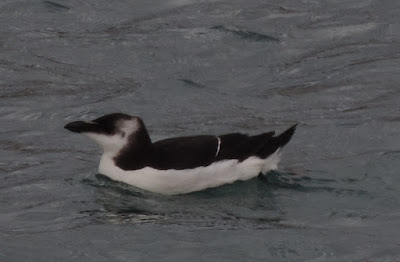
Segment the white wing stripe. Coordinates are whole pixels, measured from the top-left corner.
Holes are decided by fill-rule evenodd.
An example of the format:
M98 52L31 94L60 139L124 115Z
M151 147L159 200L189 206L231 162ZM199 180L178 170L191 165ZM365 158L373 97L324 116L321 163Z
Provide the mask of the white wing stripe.
M217 151L216 152L215 156L216 158L220 150L221 143L221 139L218 137L216 137L218 141Z

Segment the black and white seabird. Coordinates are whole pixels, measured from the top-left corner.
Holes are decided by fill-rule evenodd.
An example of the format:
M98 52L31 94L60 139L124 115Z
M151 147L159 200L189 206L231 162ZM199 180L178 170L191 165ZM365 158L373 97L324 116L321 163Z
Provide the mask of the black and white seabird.
M73 132L85 134L99 144L104 149L99 166L99 172L114 180L123 182L148 191L167 195L182 194L219 186L241 180L247 180L277 168L280 157L280 149L288 143L294 133L296 125L294 125L278 136L274 136L275 132L268 132L253 136L239 133L233 133L217 136L207 135L179 137L162 140L153 143L141 118L120 113L113 113L88 122L82 121L76 121L68 124L64 127Z

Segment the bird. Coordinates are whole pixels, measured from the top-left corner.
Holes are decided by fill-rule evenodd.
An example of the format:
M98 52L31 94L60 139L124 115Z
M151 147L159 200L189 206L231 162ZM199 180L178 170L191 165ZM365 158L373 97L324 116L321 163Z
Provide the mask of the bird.
M280 160L281 150L291 139L296 129L297 123L276 137L274 131L259 134L252 136L241 133L231 133L220 135L199 135L169 138L153 142L152 141L142 119L137 116L132 116L122 113L111 113L90 121L75 121L67 124L63 127L71 132L83 134L96 142L103 150L99 166L99 173L108 177L113 180L125 183L150 192L166 195L175 195L184 194L233 183L239 180L245 181L266 173L271 170L277 169L277 165Z

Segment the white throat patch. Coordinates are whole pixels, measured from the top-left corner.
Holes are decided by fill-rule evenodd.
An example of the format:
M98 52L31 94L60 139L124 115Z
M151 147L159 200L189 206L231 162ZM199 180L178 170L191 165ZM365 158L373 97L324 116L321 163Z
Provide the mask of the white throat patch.
M104 151L105 154L116 156L128 143L129 136L133 134L139 130L140 125L136 119L131 120L123 120L118 123L117 131L113 134L101 134L93 133L87 132L89 133L83 133L100 145Z

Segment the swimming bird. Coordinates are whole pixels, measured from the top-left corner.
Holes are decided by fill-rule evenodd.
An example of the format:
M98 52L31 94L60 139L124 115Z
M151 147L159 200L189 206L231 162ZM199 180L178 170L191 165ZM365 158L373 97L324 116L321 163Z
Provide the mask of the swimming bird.
M113 180L120 181L151 192L168 195L183 194L232 183L238 180L247 180L277 168L280 157L281 148L288 143L295 131L297 125L294 125L276 137L274 131L252 136L239 133L233 133L216 136L212 135L205 135L178 137L152 142L143 121L140 117L119 113L112 113L90 121L76 121L66 124L65 128L72 132L84 134L99 144L103 151L99 167L99 172Z

